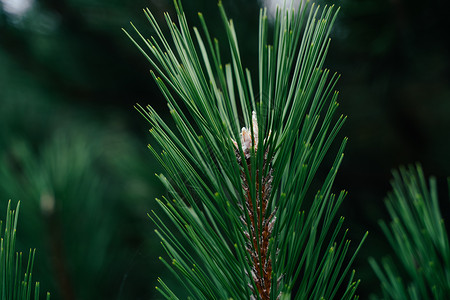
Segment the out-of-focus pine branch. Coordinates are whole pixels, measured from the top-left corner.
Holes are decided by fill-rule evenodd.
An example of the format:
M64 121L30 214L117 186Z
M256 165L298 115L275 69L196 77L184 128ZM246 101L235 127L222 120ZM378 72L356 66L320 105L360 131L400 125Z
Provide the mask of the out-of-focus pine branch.
M402 168L394 173L392 184L393 191L388 195L386 206L392 219L388 224L381 220L380 224L390 244L394 250L399 264L390 258L385 258L379 263L371 258L370 262L381 283L383 299L447 299L450 294L450 247L445 225L440 212L436 180L431 177L428 185L421 167L417 165L416 167Z

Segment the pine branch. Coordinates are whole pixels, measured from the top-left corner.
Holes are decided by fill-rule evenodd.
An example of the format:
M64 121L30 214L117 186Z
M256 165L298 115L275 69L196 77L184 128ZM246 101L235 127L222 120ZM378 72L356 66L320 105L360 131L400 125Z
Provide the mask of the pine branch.
M430 178L428 186L421 165L415 167L403 168L394 172L394 178L391 183L394 190L387 197L386 206L392 219L389 225L380 220L380 224L390 244L395 251L397 258L401 263L401 270L407 276L401 276L400 270L395 269L392 259L386 258L379 263L372 258L370 264L380 280L384 299L446 299L450 293L450 246L444 222L440 213L436 181L434 178Z
M177 128L171 129L152 107L136 107L152 126L151 135L164 151L158 153L152 145L148 147L161 164L167 176L158 175L170 194L169 199L157 200L184 240L176 237L157 214L151 215L170 261L162 260L171 269L193 298L204 299L295 299L336 297L339 289L359 248L344 262L350 248L345 233L340 233L344 218L335 221L336 212L347 193L341 192L337 197L331 192L347 139L344 139L326 178L317 178L317 172L346 117L335 117L338 93L333 91L339 75L329 76L329 71L322 69L329 44L329 35L338 10L333 7L318 8L313 5L308 9L280 9L276 17L273 40L269 42L266 10L260 10L258 93L253 92L252 74L243 66L233 21L228 18L220 2L219 7L227 36L231 62L223 66L218 41L210 37L203 15L199 14L203 34L195 27L192 36L180 1L174 1L178 24L165 14L171 40L167 39L148 8L145 13L155 33L155 37L145 38L134 28L141 42L136 41L125 31L153 67L152 75L166 99ZM353 299L357 285L352 276L341 299ZM160 279L160 290L166 298L177 299L169 287ZM322 186L316 194L311 188L317 185Z

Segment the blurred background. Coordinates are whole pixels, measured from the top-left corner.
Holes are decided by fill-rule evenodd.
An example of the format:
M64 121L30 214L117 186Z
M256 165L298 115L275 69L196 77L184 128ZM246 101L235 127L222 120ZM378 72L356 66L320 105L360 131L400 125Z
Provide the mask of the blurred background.
M173 15L172 0L0 0L0 208L6 209L7 200L21 201L18 241L21 251L36 246L37 254L34 278L41 282L41 289L51 291L53 299L160 299L154 287L158 276L164 277L170 285L172 278L158 258L163 252L147 214L157 208L154 198L166 194L154 175L161 170L145 146L150 142L148 131L149 126L133 107L135 103L157 107L164 114L164 102L148 71L150 66L122 31L122 27L131 31L130 20L148 37L152 32L141 10L148 6L161 23L164 10ZM359 291L362 300L377 292L377 281L367 263L367 256L381 257L391 252L380 232L377 221L386 216L383 201L389 189L390 171L400 165L421 162L426 174L438 177L444 219L450 218L446 178L450 173L450 82L449 19L444 8L444 1L434 1L431 6L421 1L388 0L336 0L341 11L332 36L333 40L326 64L331 70L343 74L339 84L341 113L349 116L341 135L350 137L345 157L335 188L349 190L349 195L340 212L346 217L352 240L359 240L367 229L370 235L355 265L362 282ZM252 70L256 70L258 13L261 5L272 7L276 1L238 0L223 0L228 15L234 19L244 63ZM184 1L184 7L191 25L198 25L197 11L203 12L213 35L225 41L215 0ZM335 3L323 0L323 4Z

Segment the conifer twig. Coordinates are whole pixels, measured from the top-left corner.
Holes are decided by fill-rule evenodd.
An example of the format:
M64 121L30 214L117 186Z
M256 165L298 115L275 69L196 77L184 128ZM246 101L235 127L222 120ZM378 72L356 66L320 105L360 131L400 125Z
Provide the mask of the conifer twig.
M380 220L381 227L396 255L400 263L400 269L395 268L392 258L384 258L379 264L372 257L369 261L373 269L380 280L384 299L402 300L417 299L447 299L450 294L450 245L448 236L439 206L436 178L430 178L428 185L421 166L417 165L406 168L402 166L399 171L393 171L394 178L391 182L393 190L386 199L386 206L392 219L389 224ZM406 274L400 277L401 272Z
M244 68L233 21L228 18L220 1L219 8L227 37L227 45L231 55L231 63L223 64L218 40L211 38L203 15L199 14L203 34L195 27L191 33L180 1L174 0L178 24L165 14L171 40L167 38L148 8L145 13L155 33L154 37L146 39L135 28L140 43L128 35L152 66L152 75L165 98L176 127L171 129L152 107L136 107L151 125L151 135L163 150L160 154L153 145L148 146L165 170L165 175L158 175L170 194L158 202L182 238L176 236L155 212L150 215L157 227L157 232L170 260L161 259L185 287L190 296L197 299L334 299L360 246L353 252L348 261L344 261L349 249L346 232L341 233L343 218L335 219L338 208L347 193L343 192L336 196L332 192L333 183L343 156L346 138L342 142L325 178L317 178L317 172L345 120L345 116L335 117L338 93L333 89L339 77L322 68L329 45L329 35L338 10L331 7L285 8L278 10L274 26L274 33L270 42L266 10L261 10L260 17L258 53L258 93L254 93L251 72ZM341 299L353 299L357 285L353 273ZM159 291L167 298L176 299L174 292L160 279ZM317 185L321 188L316 192L311 189ZM240 120L244 122L242 130Z

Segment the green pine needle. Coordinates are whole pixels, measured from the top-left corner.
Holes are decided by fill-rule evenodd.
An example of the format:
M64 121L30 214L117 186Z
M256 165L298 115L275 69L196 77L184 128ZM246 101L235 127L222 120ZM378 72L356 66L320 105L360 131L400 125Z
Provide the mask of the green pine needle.
M6 217L4 234L1 234L0 245L0 300L29 300L33 298L36 300L40 299L40 289L39 282L33 282L32 276L35 254L35 249L30 249L27 261L27 266L25 272L23 272L23 256L22 252L16 252L16 236L20 202L18 202L15 210L11 209L11 200L8 204ZM50 294L48 292L45 299L50 300ZM0 220L0 233L1 231L2 223Z

